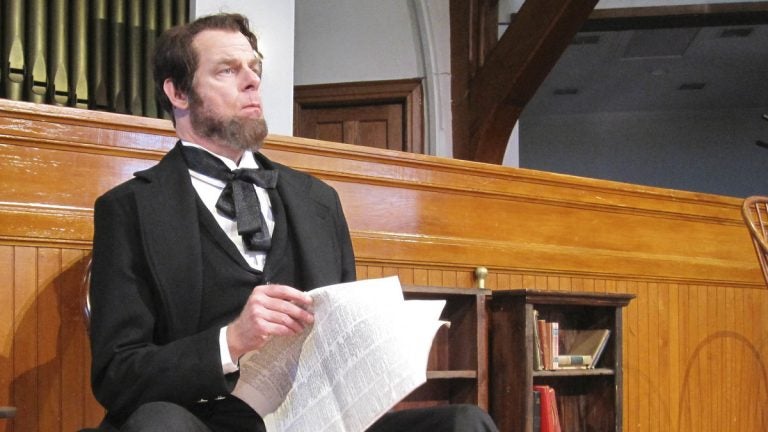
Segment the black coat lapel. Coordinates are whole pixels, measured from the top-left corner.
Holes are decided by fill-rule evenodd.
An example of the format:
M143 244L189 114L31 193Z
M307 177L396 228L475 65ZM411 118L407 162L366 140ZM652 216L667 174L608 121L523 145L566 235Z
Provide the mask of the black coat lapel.
M137 190L136 196L144 245L153 279L157 281L166 319L160 319L170 327L166 330L171 340L193 334L198 330L202 293L202 258L196 193L193 187L178 143L157 165L135 175L147 182ZM298 261L296 267L305 286L296 288L305 290L340 282L339 244L335 236L336 228L326 189L319 187L320 183L307 175L270 161L258 152L255 156L265 168L271 167L280 171L277 188L283 202L286 218Z
M305 290L339 282L341 264L338 260L339 254L335 228L330 209L321 195L320 190L315 190L320 182L307 175L271 161L257 152L256 159L265 167L272 167L280 172L276 188L282 200L288 226L298 262L296 268L300 276L297 280L303 281L305 285L297 288Z
M173 340L196 332L199 318L202 289L202 256L200 248L199 225L195 194L188 171L180 150L180 142L155 167L134 174L147 181L145 186L137 190L136 197L144 243L148 261L154 278L158 283L158 288L167 318L159 321L169 323L169 336Z

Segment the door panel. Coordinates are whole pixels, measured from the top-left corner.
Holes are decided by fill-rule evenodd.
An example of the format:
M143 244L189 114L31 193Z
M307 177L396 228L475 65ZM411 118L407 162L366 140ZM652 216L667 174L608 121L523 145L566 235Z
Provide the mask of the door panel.
M409 150L404 147L404 134L402 116L403 105L395 103L368 106L364 105L345 107L319 107L302 110L301 126L299 136L316 139L362 145L379 148L405 151Z
M423 153L423 138L422 125L423 121L421 87L421 80L398 80L394 81L345 83L297 86L294 93L294 135L302 137L402 151L419 153Z

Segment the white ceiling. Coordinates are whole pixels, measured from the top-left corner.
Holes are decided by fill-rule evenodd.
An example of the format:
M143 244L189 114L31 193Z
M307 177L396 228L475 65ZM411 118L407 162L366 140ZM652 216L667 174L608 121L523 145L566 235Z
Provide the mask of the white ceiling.
M586 32L579 33L526 107L523 116L566 115L579 113L740 109L745 108L763 108L768 111L768 25L740 25L736 26Z

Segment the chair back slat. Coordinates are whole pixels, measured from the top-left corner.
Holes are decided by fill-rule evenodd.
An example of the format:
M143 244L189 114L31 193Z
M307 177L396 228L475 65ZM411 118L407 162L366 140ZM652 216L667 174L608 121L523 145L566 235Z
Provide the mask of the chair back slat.
M744 220L750 233L766 285L768 285L768 197L764 196L750 196L743 201L741 212Z

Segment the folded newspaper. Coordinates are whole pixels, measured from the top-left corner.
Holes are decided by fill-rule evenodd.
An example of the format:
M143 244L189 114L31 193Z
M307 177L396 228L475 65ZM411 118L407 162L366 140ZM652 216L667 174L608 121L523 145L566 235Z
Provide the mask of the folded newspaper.
M334 285L316 289L308 292L313 299L314 324L298 336L274 339L261 349L245 355L240 361L240 378L233 393L247 403L263 417L269 432L303 432L307 431L346 432L362 432L417 387L426 381L426 366L433 339L440 326L447 323L439 319L445 304L443 300L404 300L398 277L388 277Z

